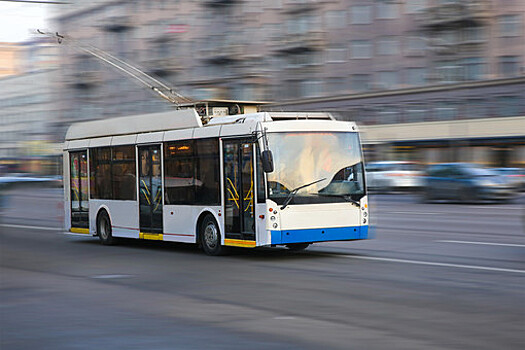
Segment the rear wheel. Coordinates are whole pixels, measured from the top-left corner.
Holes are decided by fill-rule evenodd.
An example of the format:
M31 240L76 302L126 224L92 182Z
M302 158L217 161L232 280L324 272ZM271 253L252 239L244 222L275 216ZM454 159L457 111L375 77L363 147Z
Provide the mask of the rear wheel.
M473 189L467 188L463 188L460 192L460 201L464 203L471 203L475 200L476 196Z
M287 244L286 247L291 251L301 251L306 249L310 244L311 243L295 243L291 244Z
M200 242L203 250L206 254L215 256L224 254L226 250L221 244L221 237L218 225L212 215L208 213L202 221L199 233L200 238Z
M97 232L100 240L103 245L111 245L115 243L115 240L112 235L112 231L111 222L109 216L105 210L102 210L97 219Z

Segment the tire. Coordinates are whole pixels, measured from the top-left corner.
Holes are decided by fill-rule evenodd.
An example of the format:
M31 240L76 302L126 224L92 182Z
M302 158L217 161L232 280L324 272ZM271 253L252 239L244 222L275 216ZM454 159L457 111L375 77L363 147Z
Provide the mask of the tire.
M476 197L473 189L465 188L463 188L460 192L459 198L462 203L473 203Z
M208 255L215 256L225 254L226 248L221 245L221 236L219 228L217 223L214 218L211 214L207 214L204 218L200 226L199 231L200 244L204 252Z
M425 189L421 191L421 202L424 203L431 203L433 200L434 199L430 189Z
M98 216L97 221L97 233L101 243L104 245L113 245L116 241L112 234L111 222L108 213L103 209Z
M286 247L291 251L301 251L306 249L310 244L311 243L295 243L291 244L287 244Z

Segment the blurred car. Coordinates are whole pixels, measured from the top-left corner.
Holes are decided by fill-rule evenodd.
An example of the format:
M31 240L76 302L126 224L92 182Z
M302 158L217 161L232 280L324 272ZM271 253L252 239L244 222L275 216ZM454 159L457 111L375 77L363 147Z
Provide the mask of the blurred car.
M426 201L442 199L457 200L464 202L471 202L487 200L509 200L513 198L516 192L512 184L503 176L492 170L468 163L449 163L445 164L438 164L430 166L427 170L427 175L424 181L423 196Z
M495 168L491 169L503 176L519 191L525 191L525 169L515 168Z
M367 183L367 189L374 191L383 191L404 190L409 191L418 190L422 184L422 173L416 163L405 161L381 161L377 162L371 162L366 165Z

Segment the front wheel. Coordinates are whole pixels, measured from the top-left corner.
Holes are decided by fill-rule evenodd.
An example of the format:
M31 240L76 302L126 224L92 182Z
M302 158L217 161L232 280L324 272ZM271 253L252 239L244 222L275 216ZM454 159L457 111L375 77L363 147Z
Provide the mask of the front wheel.
M100 240L103 245L112 245L116 242L112 235L112 231L111 222L109 216L104 209L99 215L97 221L97 232Z
M201 224L200 231L200 242L203 250L206 254L215 256L217 255L221 255L225 253L225 248L221 244L221 237L218 225L212 215L208 214L204 219Z
M306 249L310 244L311 243L295 243L291 244L287 244L286 247L291 251L301 251Z

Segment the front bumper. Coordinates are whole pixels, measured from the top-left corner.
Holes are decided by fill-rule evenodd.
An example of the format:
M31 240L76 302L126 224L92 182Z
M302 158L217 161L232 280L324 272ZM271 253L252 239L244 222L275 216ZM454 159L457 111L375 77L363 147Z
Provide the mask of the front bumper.
M366 239L368 238L368 225L362 225L364 226L342 227L326 228L304 229L278 230L271 230L271 244L274 245L279 244L302 243L324 242L329 241L355 240Z

